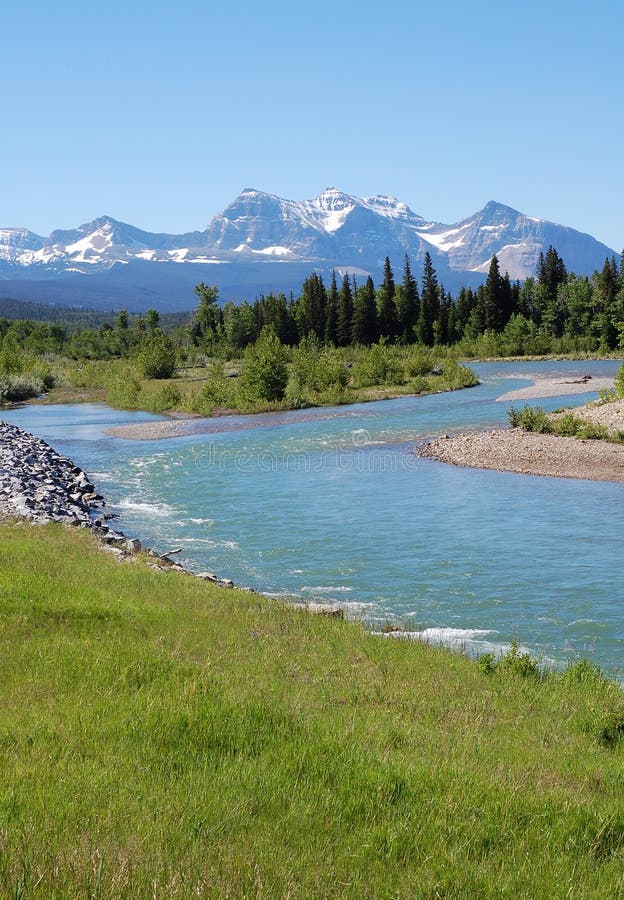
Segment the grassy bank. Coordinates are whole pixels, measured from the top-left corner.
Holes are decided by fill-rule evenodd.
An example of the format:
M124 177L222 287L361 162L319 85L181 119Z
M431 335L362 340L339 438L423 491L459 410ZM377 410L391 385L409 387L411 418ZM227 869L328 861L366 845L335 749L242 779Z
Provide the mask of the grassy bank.
M521 663L492 668L440 649L368 635L360 625L315 617L261 597L220 589L186 576L154 573L139 562L120 564L96 548L85 532L3 525L0 536L0 895L11 897L500 897L617 897L624 888L624 817L621 806L623 749L618 740L624 717L621 691L584 666L542 679Z

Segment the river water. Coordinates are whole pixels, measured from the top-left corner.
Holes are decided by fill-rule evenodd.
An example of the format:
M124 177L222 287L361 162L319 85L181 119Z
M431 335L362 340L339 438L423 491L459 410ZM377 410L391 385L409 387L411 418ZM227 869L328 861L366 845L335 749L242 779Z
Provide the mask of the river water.
M160 417L114 410L102 404L27 407L6 412L3 417L42 437L91 474L124 532L162 550L183 547L180 562L198 570L209 570L270 594L339 603L375 627L397 621L425 638L479 653L507 646L512 637L547 663L558 664L584 655L617 673L624 649L624 485L538 477L456 468L416 456L417 443L437 434L504 424L510 404L495 401L504 392L528 384L532 374L610 376L618 370L619 361L474 363L481 386L457 392L286 414L223 418L196 424L203 431L174 439L147 441L119 439L105 434L110 425L149 421ZM595 394L534 401L547 409L583 403Z

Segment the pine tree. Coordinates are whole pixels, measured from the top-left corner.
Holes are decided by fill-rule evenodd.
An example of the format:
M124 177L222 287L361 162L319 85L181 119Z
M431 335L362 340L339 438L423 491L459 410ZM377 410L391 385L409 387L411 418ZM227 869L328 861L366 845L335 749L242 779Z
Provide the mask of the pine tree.
M333 269L330 286L327 297L327 304L324 339L326 344L336 344L337 340L337 318L339 298L336 279L336 273Z
M380 337L384 337L390 340L394 340L398 335L398 324L397 311L395 301L395 284L389 258L386 256L384 266L384 279L379 291L377 300L378 308L378 324Z
M300 339L313 333L320 342L324 340L327 299L327 293L320 275L314 273L304 281L301 295L296 304L296 317Z
M466 331L473 310L476 302L475 294L471 288L462 287L459 293L455 307L455 312L454 316L457 339L461 339L464 335L474 337L474 334L468 335Z
M556 300L558 286L566 282L567 278L567 272L563 260L559 255L554 247L550 245L545 256L541 251L538 259L537 276L538 285L545 287L547 299L553 302Z
M434 342L434 323L438 316L440 300L439 288L436 274L430 253L426 251L423 267L422 289L420 301L420 308L417 330L419 341L428 346L432 346Z
M593 279L593 304L597 314L595 323L601 343L609 349L614 349L618 341L617 316L618 311L616 301L619 277L617 263L615 258L606 258L603 268L600 273L596 272Z
M405 255L402 285L395 293L398 321L398 334L405 343L412 343L415 339L414 329L418 321L419 309L419 298L417 284L412 274L408 255Z
M207 286L204 282L200 282L194 289L195 294L199 297L199 303L194 315L191 327L191 333L194 343L214 341L217 337L222 320L222 314L217 304L218 296L218 286Z
M145 317L145 321L147 329L151 334L159 327L160 319L160 315L157 309L153 308L147 310Z
M375 288L372 278L369 276L364 286L357 289L355 296L352 335L354 343L369 346L378 340L378 330Z
M449 325L451 302L450 295L447 294L441 286L440 291L440 300L437 318L434 324L434 344L449 344Z
M353 301L353 297L349 275L345 273L343 277L342 285L338 297L338 302L336 328L336 342L337 346L345 347L351 345L352 339Z
M498 259L495 254L491 260L487 278L484 286L483 305L483 318L484 330L500 330L503 318L502 308L503 294L503 280L500 274Z

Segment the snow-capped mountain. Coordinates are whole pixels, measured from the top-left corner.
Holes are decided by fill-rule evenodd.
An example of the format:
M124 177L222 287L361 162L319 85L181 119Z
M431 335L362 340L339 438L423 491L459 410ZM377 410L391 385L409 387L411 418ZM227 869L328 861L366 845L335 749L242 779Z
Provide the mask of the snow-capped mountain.
M313 269L328 273L332 268L378 279L386 254L399 272L406 252L416 274L426 251L430 252L441 279L447 288L455 292L462 283L475 284L482 280L495 253L502 271L520 280L534 273L539 253L554 245L570 270L583 274L600 267L614 251L584 233L526 215L493 201L472 216L451 226L427 220L394 197L380 196L360 198L329 187L313 200L291 201L255 189L245 189L222 213L214 217L205 230L178 235L150 233L105 216L72 230L56 230L47 239L22 228L0 228L0 294L42 301L103 305L123 305L137 309L152 305L177 310L195 305L191 287L200 280L220 284L222 299L252 298L262 291L299 289L302 279Z

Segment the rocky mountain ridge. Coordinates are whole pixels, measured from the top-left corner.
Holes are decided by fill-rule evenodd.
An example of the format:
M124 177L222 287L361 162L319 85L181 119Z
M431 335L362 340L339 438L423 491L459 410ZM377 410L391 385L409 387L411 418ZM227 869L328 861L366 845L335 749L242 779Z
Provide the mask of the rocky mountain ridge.
M329 273L332 269L378 280L386 254L398 268L407 252L416 273L428 250L446 288L455 291L462 285L482 282L494 254L512 279L533 275L539 254L553 244L573 272L589 274L615 252L589 235L520 212L493 200L471 217L451 225L427 220L398 199L389 196L357 197L329 187L313 200L292 201L248 187L221 213L213 218L205 230L182 234L150 233L106 215L71 230L54 230L47 239L23 228L0 227L0 294L48 302L74 302L81 295L83 305L98 305L106 295L106 303L134 308L156 305L172 310L193 306L192 286L201 280L219 284L223 299L251 299L263 290L299 290L302 278L313 269Z

